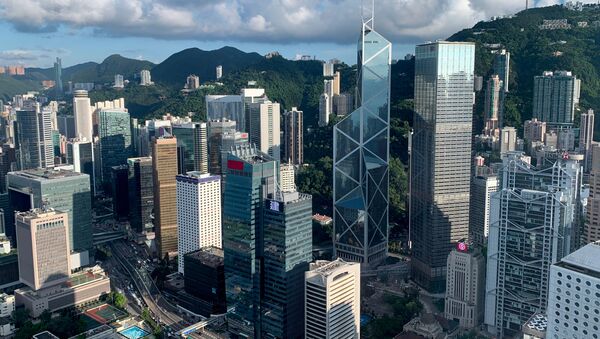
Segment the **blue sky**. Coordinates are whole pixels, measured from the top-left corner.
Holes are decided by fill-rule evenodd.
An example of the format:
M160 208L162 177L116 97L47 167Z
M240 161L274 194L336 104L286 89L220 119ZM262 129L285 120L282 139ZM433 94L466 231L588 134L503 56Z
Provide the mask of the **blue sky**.
M192 46L208 50L228 45L248 52L255 51L261 54L276 50L291 59L297 54L315 55L319 59L338 58L350 63L355 63L356 40L360 27L361 5L359 0L1 0L0 8L0 65L17 64L32 66L50 67L55 56L62 57L64 67L90 60L100 62L108 55L116 53L133 58L139 58L158 63L173 53ZM443 39L460 29L495 15L513 14L524 8L525 0L376 0L375 28L394 43L394 58L400 58L414 50L414 45L428 40ZM559 0L530 0L539 6L553 4Z

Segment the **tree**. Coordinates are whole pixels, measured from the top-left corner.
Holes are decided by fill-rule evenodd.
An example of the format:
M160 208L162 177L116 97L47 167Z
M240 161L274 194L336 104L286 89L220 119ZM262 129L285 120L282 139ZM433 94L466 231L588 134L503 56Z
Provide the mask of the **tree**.
M22 308L17 308L12 314L12 318L14 322L16 327L19 328L23 326L30 318L30 313L28 309Z
M389 171L390 175L389 182L390 219L393 220L403 219L405 217L406 209L406 200L408 192L408 177L406 173L404 165L398 157L391 157L389 164Z

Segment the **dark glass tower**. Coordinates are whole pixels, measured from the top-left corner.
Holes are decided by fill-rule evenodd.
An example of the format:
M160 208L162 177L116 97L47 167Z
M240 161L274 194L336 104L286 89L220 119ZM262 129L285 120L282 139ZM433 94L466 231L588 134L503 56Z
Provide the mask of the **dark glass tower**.
M474 90L474 67L475 47L474 43L450 42L437 42L417 46L415 60L415 99L414 132L412 139L411 168L410 235L413 253L413 276L420 285L432 292L441 292L445 290L445 283L447 258L455 242L468 237L469 225L469 208L471 173L471 150Z
M154 206L154 189L153 178L152 157L142 157L140 158L129 158L128 161L129 168L128 187L130 214L130 223L132 228L138 232L151 231L153 227L153 222L151 217Z
M128 158L131 154L131 138L130 115L126 110L108 109L102 109L98 115L99 121L98 132L100 140L100 145L101 175L102 181L106 188L110 189L112 167L126 164Z
M363 21L361 36L358 45L359 80L358 85L358 108L335 126L334 133L334 255L345 260L354 261L369 265L376 265L386 258L388 246L388 196L389 120L391 43L373 30L373 17Z

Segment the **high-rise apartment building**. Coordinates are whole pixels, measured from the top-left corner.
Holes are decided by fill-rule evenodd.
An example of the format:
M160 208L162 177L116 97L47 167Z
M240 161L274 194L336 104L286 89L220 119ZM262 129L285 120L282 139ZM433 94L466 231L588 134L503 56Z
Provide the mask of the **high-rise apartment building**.
M446 285L445 281L447 256L456 242L469 236L469 210L471 174L471 142L473 114L475 45L471 43L455 42L436 42L417 46L415 60L415 104L414 133L412 137L410 184L411 188L410 217L411 239L413 254L413 276L417 282L428 290L438 292L443 291Z
M318 123L320 127L328 126L329 122L329 118L332 113L330 109L331 103L332 98L326 93L322 93L319 99L319 121Z
M500 154L503 155L516 150L517 140L517 130L513 127L502 127L500 134Z
M498 128L498 121L502 114L501 112L503 103L501 96L504 91L503 83L500 79L498 75L492 75L488 80L486 88L485 97L485 101L484 112L486 121L492 122L491 124L493 128Z
M123 75L119 74L116 74L114 77L114 83L113 87L116 88L124 88L124 80Z
M279 189L284 192L291 192L296 191L295 178L295 168L293 164L287 163L283 163L280 165L279 182Z
M566 71L549 72L545 71L542 76L534 76L534 83L533 112L533 117L545 122L549 125L554 126L572 126L575 115L575 110L579 104L581 81L570 72Z
M375 266L387 257L388 243L388 190L389 182L388 169L389 147L389 109L390 95L391 43L373 29L373 18L363 21L358 47L359 60L358 89L359 107L334 126L333 164L334 170L333 180L334 232L334 257L360 262L366 267Z
M234 148L228 156L223 198L223 246L225 257L225 267L228 307L235 307L235 311L228 315L229 331L235 335L243 335L250 338L261 338L261 314L260 310L261 296L263 244L262 245L264 199L276 192L277 178L279 169L277 161L258 150L254 145L244 145Z
M78 90L74 91L73 98L73 109L75 124L75 129L76 137L84 140L93 141L93 126L92 109L88 95L88 92L84 90Z
M151 74L149 70L141 70L140 73L140 85L143 86L148 86L153 85L153 82L151 80Z
M582 236L581 243L586 244L600 240L600 144L594 143L591 149L591 164L589 176L589 188L590 186L589 195L587 201L585 223Z
M9 225L14 225L14 211L26 212L32 209L39 209L45 206L67 213L69 247L73 251L88 251L92 249L92 207L90 185L90 179L88 175L64 170L47 171L43 170L29 170L17 172L10 172L7 176L8 194L10 206L10 213L6 213L8 230L14 229ZM13 232L6 233L14 236Z
M499 78L502 82L503 92L509 92L509 87L510 65L510 52L503 49L495 52L494 55L493 68L494 74L498 75Z
M223 69L222 65L218 65L217 67L216 65L216 80L218 80L222 78L223 74Z
M185 175L177 175L176 179L177 183L177 212L178 256L178 271L185 275L184 270L184 255L191 252L198 250L204 247L213 247L222 248L221 221L221 181L219 176L215 176L198 172L189 172Z
M208 173L208 127L207 123L197 123L187 122L189 123L173 124L172 128L173 135L177 138L178 146L178 165L179 163L178 174L184 174L193 171L198 171L204 173Z
M354 110L354 98L351 94L347 93L342 93L333 97L333 110L337 116L344 116L350 113Z
M176 177L178 173L177 146L177 139L173 137L162 137L154 140L153 145L152 154L154 201L154 222L158 253L159 257L162 258L167 254L176 252L178 239L177 230Z
M268 154L279 162L281 149L280 120L281 116L280 111L280 104L272 102L268 100L260 100L260 101L248 104L249 132L250 142L256 145L261 152Z
M447 261L447 279L446 283L445 308L444 314L445 318L458 321L460 326L464 328L474 328L483 322L484 314L485 284L485 265L486 259L481 252L478 247L472 248L465 242L458 242L456 248L450 252Z
M103 185L108 189L110 184L112 167L126 164L128 158L132 155L131 146L131 134L130 115L126 109L101 109L98 113L98 130L100 157L100 167L102 172L101 176Z
M16 111L17 121L17 131L19 151L19 161L21 169L30 169L54 167L54 160L51 121L50 112L39 109L39 104L34 108L21 109Z
M128 158L129 173L128 180L128 187L130 218L130 224L133 230L140 233L152 230L153 226L151 217L154 205L153 172L152 161L152 157L142 157L138 158Z
M471 188L470 213L470 223L469 238L476 247L487 246L487 240L489 232L489 227L491 208L491 195L498 190L499 182L497 176L492 173L479 173L473 177Z
M598 259L600 255L600 242L594 242L588 244L551 265L549 279L550 283L548 297L548 307L547 311L548 323L546 334L546 338L551 339L576 338L582 338L598 339L600 335L600 265Z
M289 162L295 165L299 165L303 164L304 156L303 149L304 145L303 140L303 111L298 111L296 107L293 107L292 110L284 113L284 132L283 130L284 140L283 151L281 162Z
M524 126L524 138L528 143L537 142L545 142L545 136L547 127L546 123L535 118L525 121Z
M592 159L591 158L591 150L593 141L594 131L594 111L590 109L586 112L581 112L580 123L579 146L579 152L584 155L584 171L588 172L590 168Z
M52 210L35 209L25 212L16 212L15 217L16 234L18 243L19 273L19 280L34 290L37 290L66 282L70 274L70 249L69 244L68 217L67 213Z
M333 88L332 93L333 91L333 96L340 95L341 79L341 73L338 71L334 73L333 78Z
M218 120L234 120L237 124L237 129L241 131L247 132L246 127L246 119L244 105L244 99L243 95L208 95L205 97L207 113L207 121ZM264 95L264 89L261 94ZM248 98L251 100L252 97Z
M516 334L530 317L537 312L545 312L548 302L550 266L571 251L571 244L576 225L576 209L579 203L580 167L576 160L561 159L534 169L523 157L523 153L514 152L508 154L503 160L503 167L500 172L501 189L493 195L492 202L487 258L485 322L489 331L499 337L508 337Z
M55 89L58 97L62 97L64 93L63 89L62 74L62 61L61 59L57 57L55 62L54 65L54 71Z
M318 261L310 265L310 270L305 273L305 339L330 339L345 338L356 339L360 338L360 264L348 262L338 259L332 262L324 261Z
M304 323L304 275L307 270L312 259L312 196L301 193L295 192L279 192L272 198L265 200L265 206L263 218L264 278L264 292L261 309L262 315L262 337L287 338L304 338L304 331L300 324Z
M225 134L235 134L236 130L236 123L235 121L224 119L226 120L213 120L208 122L208 161L209 165L208 168L210 173L218 175L222 174L222 155L221 153L223 149L223 138Z
M200 86L200 78L196 75L190 74L186 79L186 83L185 88L189 90L195 90L199 88Z

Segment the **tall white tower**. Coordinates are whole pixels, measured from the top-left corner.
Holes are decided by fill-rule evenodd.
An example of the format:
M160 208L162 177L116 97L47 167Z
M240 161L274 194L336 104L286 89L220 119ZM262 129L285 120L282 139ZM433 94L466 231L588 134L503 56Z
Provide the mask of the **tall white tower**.
M92 110L89 97L88 96L88 92L84 90L77 90L74 92L73 103L73 107L75 123L75 128L77 137L83 140L83 138L88 141L93 141L93 131Z

